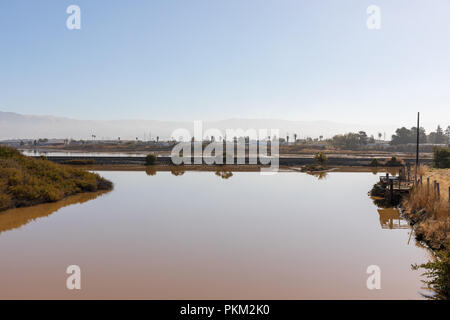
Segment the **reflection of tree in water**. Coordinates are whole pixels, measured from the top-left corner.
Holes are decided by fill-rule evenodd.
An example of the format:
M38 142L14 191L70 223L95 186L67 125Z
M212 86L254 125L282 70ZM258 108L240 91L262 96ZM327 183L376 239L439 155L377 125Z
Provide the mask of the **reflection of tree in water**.
M176 176L180 176L184 174L185 172L184 170L180 169L172 169L171 172L172 175Z
M146 174L150 176L152 176L156 175L157 171L154 167L148 166L145 171L146 171Z
M217 171L216 170L215 175L221 177L223 179L228 179L233 176L233 173L230 171Z
M328 172L324 171L320 171L322 172L307 172L307 174L312 175L318 178L318 180L321 180L326 179L327 175L328 177Z

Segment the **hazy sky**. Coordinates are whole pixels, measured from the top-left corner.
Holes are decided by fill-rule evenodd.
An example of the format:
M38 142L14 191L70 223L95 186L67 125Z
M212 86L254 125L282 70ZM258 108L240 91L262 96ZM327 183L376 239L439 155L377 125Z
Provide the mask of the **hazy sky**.
M0 110L31 114L46 114L86 119L144 118L173 120L218 119L235 117L291 119L296 120L327 120L350 123L374 124L381 121L397 124L413 123L416 111L421 111L425 122L449 124L450 114L450 0L320 0L145 0L137 1L50 0L30 1L0 1ZM66 25L66 9L71 3L81 7L81 30L67 30ZM373 3L381 8L381 30L368 30L366 8Z

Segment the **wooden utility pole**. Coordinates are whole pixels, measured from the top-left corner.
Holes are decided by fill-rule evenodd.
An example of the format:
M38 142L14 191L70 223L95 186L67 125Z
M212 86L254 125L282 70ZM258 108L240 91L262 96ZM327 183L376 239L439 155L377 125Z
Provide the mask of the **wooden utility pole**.
M416 152L416 160L415 177L415 184L417 180L417 176L419 163L419 122L420 114L418 111L417 118L417 135Z

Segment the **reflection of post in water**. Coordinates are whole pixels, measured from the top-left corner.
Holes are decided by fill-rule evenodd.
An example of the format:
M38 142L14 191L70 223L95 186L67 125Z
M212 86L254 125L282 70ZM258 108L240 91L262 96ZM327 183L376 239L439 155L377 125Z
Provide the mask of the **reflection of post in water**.
M383 229L407 229L409 228L409 224L405 220L400 217L400 213L398 209L394 208L388 208L384 209L378 209L380 223Z
M18 228L36 219L48 216L62 208L74 204L80 204L94 199L103 194L109 191L98 191L100 192L85 193L74 195L56 202L41 204L29 207L11 209L0 213L0 233Z
M217 171L216 170L215 175L221 177L223 179L228 179L233 176L233 173L230 171Z

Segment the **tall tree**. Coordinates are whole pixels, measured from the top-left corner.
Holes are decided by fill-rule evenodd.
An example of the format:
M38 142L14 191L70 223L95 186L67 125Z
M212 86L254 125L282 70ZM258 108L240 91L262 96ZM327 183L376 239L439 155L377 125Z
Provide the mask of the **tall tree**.
M365 131L359 131L358 133L361 146L362 145L366 145L368 143L368 139L367 135Z
M447 139L446 143L449 144L450 144L450 125L446 128L445 133Z
M428 137L428 141L429 143L442 144L446 143L446 137L444 133L444 132L440 126L439 124L435 132L431 132Z

